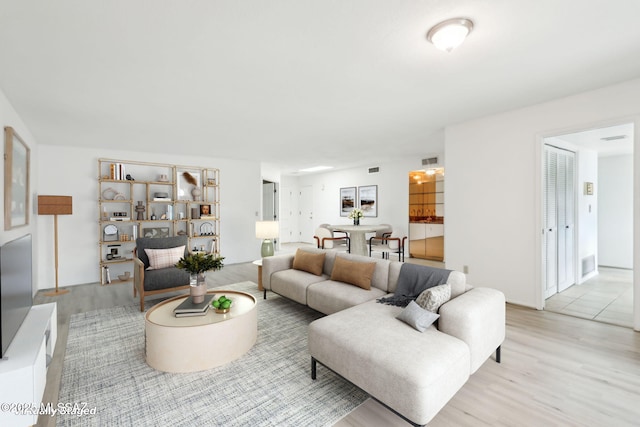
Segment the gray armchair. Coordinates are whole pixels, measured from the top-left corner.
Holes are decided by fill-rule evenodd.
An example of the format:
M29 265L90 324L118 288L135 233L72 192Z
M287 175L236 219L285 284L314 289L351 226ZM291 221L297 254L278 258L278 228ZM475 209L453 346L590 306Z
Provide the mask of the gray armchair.
M187 236L174 236L176 237L158 238L140 238L136 239L136 246L133 257L134 263L134 298L139 293L140 303L140 311L144 311L144 296L175 291L184 289L188 289L190 276L188 272L184 270L176 268L175 266L157 269L147 270L150 265L149 259L144 249L166 249L185 246L184 256L189 253L188 242Z

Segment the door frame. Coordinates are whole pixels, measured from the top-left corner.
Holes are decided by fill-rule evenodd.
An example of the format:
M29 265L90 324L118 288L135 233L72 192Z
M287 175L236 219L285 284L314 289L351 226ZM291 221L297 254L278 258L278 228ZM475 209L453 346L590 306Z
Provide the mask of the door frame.
M542 218L543 214L542 189L544 164L543 160L545 139L553 136L630 123L634 124L634 151L633 155L634 163L634 198L633 202L634 210L634 228L633 232L634 238L633 248L634 252L634 261L633 266L634 272L640 272L640 249L640 191L637 190L640 186L640 116L634 115L599 121L550 130L535 135L535 148L534 159L535 163L534 192L536 210L535 214L536 218L533 232L535 237L536 253L535 266L535 282L534 293L536 304L536 309L543 310L545 304L542 275L543 271L542 257L543 253L542 236L541 232L543 224ZM633 329L640 332L640 274L634 274L633 283Z

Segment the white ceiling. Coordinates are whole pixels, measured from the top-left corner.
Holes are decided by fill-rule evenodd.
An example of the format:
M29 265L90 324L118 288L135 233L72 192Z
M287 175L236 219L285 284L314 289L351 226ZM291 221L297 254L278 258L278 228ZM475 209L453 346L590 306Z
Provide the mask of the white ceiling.
M640 0L247 0L55 0L0 0L0 87L39 143L200 155L255 160L281 166L285 172L320 164L337 166L368 165L413 154L419 159L441 147L445 125L533 104L640 77ZM465 43L451 54L436 50L425 38L430 26L452 17L472 18L475 28Z
M633 153L634 127L632 122L625 124L587 130L570 134L560 135L555 137L576 145L582 148L586 148L596 151L599 157L603 157L619 155L625 155ZM609 138L615 138L611 140L606 140Z

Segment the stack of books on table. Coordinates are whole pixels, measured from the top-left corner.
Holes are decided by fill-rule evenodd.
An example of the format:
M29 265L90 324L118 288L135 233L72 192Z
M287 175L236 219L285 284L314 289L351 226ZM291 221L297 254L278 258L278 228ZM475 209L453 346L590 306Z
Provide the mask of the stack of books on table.
M206 294L203 303L194 304L191 297L189 296L180 304L174 309L174 313L176 317L181 317L202 316L206 315L209 309L211 301L214 295Z

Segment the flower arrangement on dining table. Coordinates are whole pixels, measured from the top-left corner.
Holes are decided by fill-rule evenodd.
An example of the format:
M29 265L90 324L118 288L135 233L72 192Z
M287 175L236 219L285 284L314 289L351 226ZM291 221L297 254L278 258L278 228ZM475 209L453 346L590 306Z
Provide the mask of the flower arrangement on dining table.
M359 225L360 221L360 218L364 217L364 213L361 209L357 208L355 208L349 213L348 218L353 219L354 225Z

